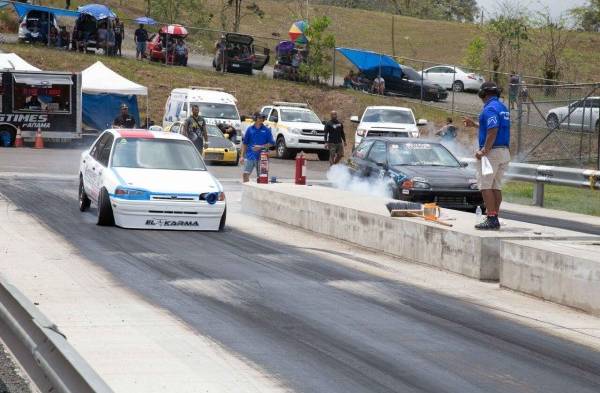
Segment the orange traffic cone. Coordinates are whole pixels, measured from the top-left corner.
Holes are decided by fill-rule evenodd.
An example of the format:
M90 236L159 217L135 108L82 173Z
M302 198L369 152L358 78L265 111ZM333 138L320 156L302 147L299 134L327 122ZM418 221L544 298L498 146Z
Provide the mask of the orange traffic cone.
M38 128L35 139L34 149L42 149L44 148L44 144L42 135L41 128Z
M19 147L23 147L23 139L22 137L20 128L17 128L17 132L14 144L14 147L19 148Z

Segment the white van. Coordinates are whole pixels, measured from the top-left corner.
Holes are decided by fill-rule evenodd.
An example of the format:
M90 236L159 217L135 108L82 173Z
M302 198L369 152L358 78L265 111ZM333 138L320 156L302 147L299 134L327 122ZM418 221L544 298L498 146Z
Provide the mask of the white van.
M368 106L365 110L361 118L354 116L351 117L351 122L358 123L355 135L355 148L359 145L363 138L368 137L402 137L415 138L419 137L419 127L427 125L427 120L423 119L415 120L415 116L410 108L393 106Z
M178 121L184 121L191 113L191 109L192 105L198 105L201 115L208 124L226 124L235 128L240 136L241 134L241 122L239 113L236 105L237 101L235 97L222 89L207 87L198 87L192 86L188 88L179 88L172 90L169 97L166 102L163 120L163 128L165 129Z

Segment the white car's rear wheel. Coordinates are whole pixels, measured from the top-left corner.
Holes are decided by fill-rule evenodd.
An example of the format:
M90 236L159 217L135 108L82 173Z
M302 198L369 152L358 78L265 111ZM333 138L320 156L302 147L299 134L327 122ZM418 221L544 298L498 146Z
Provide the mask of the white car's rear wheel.
M79 188L78 196L79 202L79 210L82 212L86 211L90 206L91 202L91 200L90 200L85 192L82 175L81 177L80 175Z
M546 122L548 128L553 130L559 128L559 120L557 115L553 113L552 113L548 115Z
M462 81L455 81L452 86L453 91L456 92L463 92L464 90L464 85Z

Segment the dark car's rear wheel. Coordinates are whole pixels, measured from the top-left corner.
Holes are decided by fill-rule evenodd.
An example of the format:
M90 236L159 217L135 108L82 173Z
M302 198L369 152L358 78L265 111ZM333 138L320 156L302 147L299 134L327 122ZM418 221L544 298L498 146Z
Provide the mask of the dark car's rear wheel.
M79 190L78 194L79 198L79 210L82 212L86 211L90 206L91 205L91 201L87 195L84 188L83 179L81 175L80 177L79 186Z
M115 225L114 218L109 196L107 191L104 187L100 192L98 199L97 225L104 226L111 226Z

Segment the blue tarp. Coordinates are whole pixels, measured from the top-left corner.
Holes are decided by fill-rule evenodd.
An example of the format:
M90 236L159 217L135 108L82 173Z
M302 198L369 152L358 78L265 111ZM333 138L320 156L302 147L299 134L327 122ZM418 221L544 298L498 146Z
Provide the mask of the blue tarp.
M113 94L90 94L82 93L82 113L83 123L90 127L100 131L110 128L114 119L120 114L120 106L124 103L128 105L130 115L133 116L136 122L136 126L141 127L139 119L139 112L137 100L137 96L133 95L129 96Z
M76 11L42 6L29 4L25 3L15 2L13 5L20 19L24 17L29 11L34 10L38 11L51 13L58 17L70 17L77 18L80 14Z
M156 23L156 21L152 18L145 16L141 17L139 17L135 19L135 21L137 24L148 25L155 25Z
M337 51L343 55L368 78L373 79L380 75L385 79L392 77L401 79L402 71L399 64L391 57L387 55L365 50L348 48L336 48Z
M77 9L81 14L85 14L89 15L93 17L97 20L100 20L108 18L114 19L117 16L110 9L110 8L105 5L99 4L91 4L87 5L81 6Z

